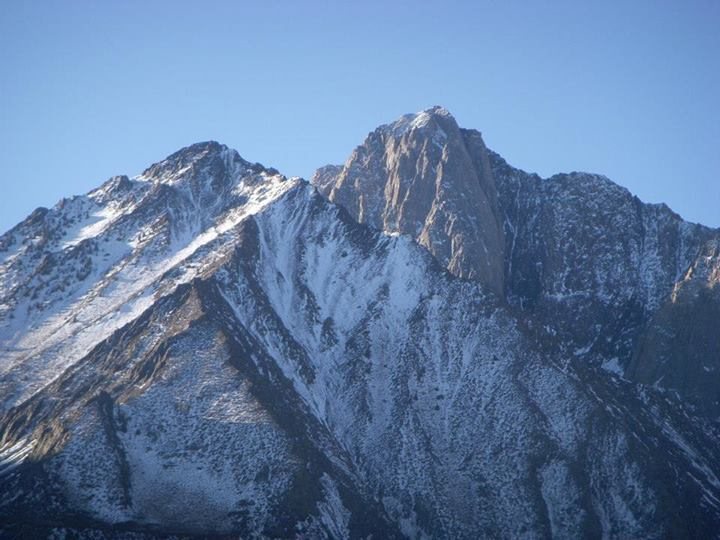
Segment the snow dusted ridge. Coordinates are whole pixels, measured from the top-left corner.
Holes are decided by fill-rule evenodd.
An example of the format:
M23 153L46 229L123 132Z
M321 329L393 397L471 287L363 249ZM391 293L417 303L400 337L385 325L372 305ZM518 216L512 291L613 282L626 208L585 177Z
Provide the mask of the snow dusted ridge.
M438 130L433 141L441 145L441 141L447 138L447 134L435 120L438 119L454 122L452 115L448 110L440 106L436 106L424 111L404 115L396 121L390 124L382 126L378 129L391 135L397 139L415 130L422 130L434 127Z
M511 167L485 147L478 132L461 129L446 109L433 108L377 129L342 167L321 168L311 184L243 160L237 153L212 141L185 148L133 178L115 177L96 190L37 212L0 238L0 532L10 534L153 538L166 534L288 538L702 537L720 528L720 449L711 395L717 395L720 357L712 328L719 304L717 232L683 222L666 208L644 205L604 177L575 173L543 180ZM679 359L690 360L677 377Z
M126 177L116 177L88 195L61 201L54 209L38 212L2 237L2 244L7 249L0 263L2 366L0 364L2 409L19 404L63 372L114 331L135 319L152 304L158 294L194 278L208 259L220 258L231 243L234 225L263 208L299 182L247 163L235 152L215 143L202 143L180 151L131 180ZM180 273L171 281L163 282L158 278L175 269Z

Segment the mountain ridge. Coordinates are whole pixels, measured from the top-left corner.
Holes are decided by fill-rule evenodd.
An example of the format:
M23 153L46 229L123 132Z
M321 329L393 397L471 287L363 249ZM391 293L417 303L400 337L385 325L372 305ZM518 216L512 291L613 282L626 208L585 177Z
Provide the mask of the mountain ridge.
M606 325L629 324L625 341L617 340L610 349L592 359L621 374L630 363L654 362L652 358L643 359L637 344L652 315L704 249L703 245L720 237L720 230L685 221L665 204L644 204L628 190L602 175L582 172L561 173L545 178L511 167L500 155L486 148L478 131L460 128L445 108L433 107L419 113L407 115L370 133L343 165L320 168L311 182L330 200L348 209L355 219L391 233L398 230L398 224L374 216L364 217L360 207L366 192L386 193L374 196L374 206L398 209L397 199L389 197L398 187L387 188L403 182L429 182L423 168L428 159L425 155L414 156L399 175L392 166L394 145L400 144L402 154L414 151L409 148L438 145L438 130L444 142L448 135L439 124L447 121L463 140L456 144L474 149L488 187L481 188L494 202L481 227L461 227L459 234L447 228L446 222L434 223L431 211L427 216L425 230L436 228L434 236L419 234L410 227L402 227L454 274L462 276L474 275L461 265L454 264L455 251L462 258L462 241L455 245L455 238L481 237L494 227L503 231L506 245L496 247L485 257L505 261L501 280L481 273L473 277L520 309L540 303L533 316L540 316L557 331L575 326L575 350L591 349L598 338L587 331L597 313ZM426 208L453 205L452 196L437 191L433 202L424 202ZM710 389L701 405L720 412ZM557 310L579 312L579 324L562 314L556 325ZM522 203L524 224L512 219L513 207ZM600 257L592 257L590 246L605 245ZM669 363L682 370L682 350ZM693 380L700 380L702 372L720 368L704 366L693 374ZM459 216L481 212L478 208L463 208ZM451 178L446 184L464 194L462 187ZM392 135L390 142L378 144L378 136ZM410 144L401 142L413 132L417 138ZM442 158L435 156L433 171L442 165ZM711 362L720 349L712 345ZM545 221L541 224L528 222L528 218ZM676 246L674 255L665 246ZM436 173L443 183L447 175ZM567 276L567 268L579 270ZM615 321L618 312L622 314L620 322ZM581 237L575 249L577 233Z
M585 172L543 180L511 167L484 145L478 131L461 129L444 109L432 108L432 114L405 115L394 129L380 128L342 167L322 168L311 184L245 160L215 141L185 147L133 179L115 176L98 189L34 214L0 238L0 392L0 512L3 535L25 531L38 538L58 531L89 537L236 534L251 537L566 537L589 536L699 537L720 525L720 478L714 369L720 359L710 331L718 303L716 231L684 223L661 207L643 205L622 188ZM659 353L646 345L653 336L686 332L696 322L707 340L664 344ZM352 199L368 181L377 196L374 219L360 219L360 206ZM483 246L500 261L485 262L470 245ZM478 196L468 203L447 185ZM407 199L423 209L407 219ZM482 220L462 220L466 212L480 212ZM438 127L446 136L433 142Z

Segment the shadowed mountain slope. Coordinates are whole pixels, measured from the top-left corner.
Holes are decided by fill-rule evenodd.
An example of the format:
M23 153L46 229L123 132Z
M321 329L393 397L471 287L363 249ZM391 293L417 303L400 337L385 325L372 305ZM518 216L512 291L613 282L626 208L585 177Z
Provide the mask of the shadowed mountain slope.
M0 531L41 538L63 533L87 538L233 535L254 538L702 537L720 528L720 456L717 428L707 397L718 385L695 385L690 377L661 378L688 357L688 374L718 363L710 328L716 304L717 250L711 251L715 231L685 223L665 208L644 205L603 177L577 173L543 180L512 168L483 146L479 133L460 129L446 110L435 108L377 129L343 167L321 168L312 184L250 162L218 143L201 143L179 151L135 178L115 177L97 190L37 212L0 238ZM668 337L667 328L688 329L695 320L703 322L680 342Z

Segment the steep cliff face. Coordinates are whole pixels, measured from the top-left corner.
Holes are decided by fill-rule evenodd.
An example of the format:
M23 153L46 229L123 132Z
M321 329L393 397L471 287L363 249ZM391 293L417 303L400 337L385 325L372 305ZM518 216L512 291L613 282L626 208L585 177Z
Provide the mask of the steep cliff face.
M344 207L358 222L368 224L386 232L408 234L433 254L437 260L453 274L477 280L497 294L503 294L503 277L504 241L495 185L483 141L479 133L464 137L454 118L444 108L436 107L417 114L407 115L395 122L378 128L355 150L342 168L327 167L318 171L313 182L328 199Z
M720 410L717 402L720 383L720 349L710 328L713 315L720 307L717 295L713 293L713 262L720 231L684 221L664 205L644 204L626 190L601 176L584 173L575 173L543 179L511 167L498 154L490 153L504 219L506 244L506 294L509 302L533 314L559 344L586 361L602 364L608 369L633 380L674 390L715 418Z
M720 318L720 261L719 240L715 239L707 242L682 278L675 284L671 293L652 317L646 331L642 334L627 373L629 377L646 385L656 385L676 390L712 417L717 418L720 414L720 332L716 329Z
M677 391L707 411L716 411L717 392L693 390L674 375L658 372L654 382L647 375L667 363L650 343L658 341L657 332L675 336L675 325L659 330L658 321L687 320L690 327L704 327L716 306L713 300L704 308L684 313L669 296L708 243L720 238L718 231L683 220L664 205L645 204L603 176L585 173L560 174L544 179L509 166L500 156L486 148L478 131L460 128L444 109L432 108L377 129L351 155L345 165L320 168L312 181L329 200L344 206L357 220L388 232L409 233L452 273L474 280L528 314L547 350L563 351L643 383L656 383ZM702 355L706 374L720 370L720 352L713 343L691 338L672 364L684 377L695 368L681 366L680 357ZM718 377L705 377L712 389L720 384ZM655 319L659 307L668 304L661 312L675 312ZM673 348L661 346L667 356Z
M644 205L603 177L578 173L542 180L512 168L485 148L477 131L460 130L445 111L434 109L378 129L343 167L321 168L312 184L248 162L222 145L208 142L183 149L134 178L116 177L89 194L38 212L0 238L0 535L158 538L164 535L321 538L700 537L720 528L720 435L708 408L694 406L717 398L715 332L719 259L715 231L686 223L664 207ZM498 243L500 281L493 280L490 263L465 249L470 240L490 250L493 237ZM483 212L483 218L460 220L460 212ZM442 233L454 249L442 256ZM399 173L429 163L411 178ZM439 146L431 142L441 128L446 137ZM426 209L414 215L410 200ZM486 221L502 228L489 235Z

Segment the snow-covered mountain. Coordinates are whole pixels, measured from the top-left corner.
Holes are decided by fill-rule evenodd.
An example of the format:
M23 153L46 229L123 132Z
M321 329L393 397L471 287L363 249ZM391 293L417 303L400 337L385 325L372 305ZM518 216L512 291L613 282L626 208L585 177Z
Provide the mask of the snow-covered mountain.
M720 313L718 231L684 222L664 206L646 205L606 178L581 172L544 179L513 168L486 148L478 131L460 129L448 111L436 107L376 129L342 166L323 166L310 183L243 160L237 153L213 142L186 147L134 178L115 177L93 192L37 211L0 238L0 531L7 535L114 537L218 535L319 538L712 537L720 530L720 451L718 427L720 344L712 326Z

